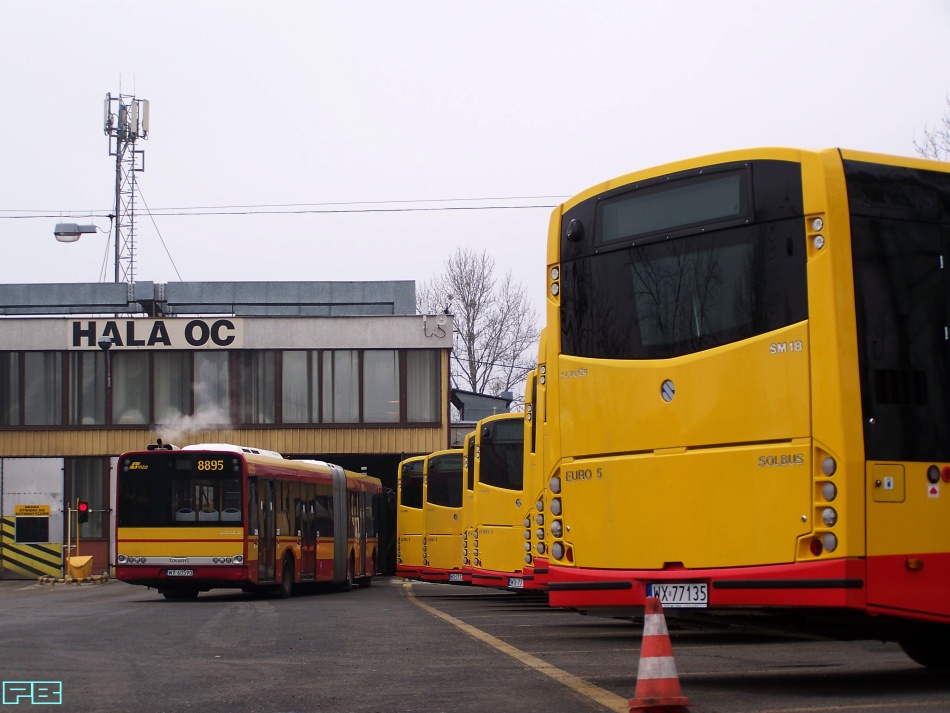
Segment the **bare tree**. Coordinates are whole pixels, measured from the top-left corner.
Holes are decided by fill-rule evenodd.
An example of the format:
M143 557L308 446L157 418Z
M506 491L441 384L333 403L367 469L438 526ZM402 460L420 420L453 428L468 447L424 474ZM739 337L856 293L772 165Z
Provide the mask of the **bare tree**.
M495 262L484 249L480 252L460 248L445 262L445 272L420 286L417 292L417 307L420 312L429 314L446 312L453 314L455 324L454 345L451 360L451 379L453 388L495 396L506 391L512 391L522 385L528 372L536 365L536 345L539 337L537 313L528 301L525 288L512 280L510 271L499 280L495 279Z
M914 144L917 153L924 157L943 161L950 160L950 112L947 112L942 118L935 129L924 128L924 139L919 142L915 139ZM950 97L947 104L950 105Z

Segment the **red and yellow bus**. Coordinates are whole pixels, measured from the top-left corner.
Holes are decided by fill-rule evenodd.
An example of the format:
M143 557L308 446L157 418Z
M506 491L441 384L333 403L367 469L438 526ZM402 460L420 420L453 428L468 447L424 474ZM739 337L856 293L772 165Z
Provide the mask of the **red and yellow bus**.
M421 580L424 565L423 548L426 527L425 510L425 488L424 490L426 456L414 456L403 461L398 465L397 482L397 513L396 517L397 539L397 576L408 579Z
M470 526L470 534L465 544L473 585L519 590L536 588L533 573L526 572L526 565L533 546L531 540L543 526L543 518L533 511L536 503L534 489L525 484L524 453L525 413L495 414L478 422L473 439L469 441L469 461L472 465L473 494L465 517Z
M771 610L823 627L851 624L852 635L899 640L912 658L928 665L950 665L950 332L950 270L944 265L950 242L950 164L834 149L819 151L771 148L724 153L639 171L592 187L554 210L549 236L546 348L538 372L547 377L547 437L556 456L545 462L551 523L550 603L576 608L643 606L645 596L659 597L667 607Z
M224 587L252 590L277 588L282 596L289 597L296 583L335 583L349 590L355 582L368 587L378 568L380 511L382 490L380 480L319 461L287 460L274 452L227 444L200 444L179 449L165 446L120 455L118 462L116 506L116 577L122 581L156 588L168 599L194 599L200 591Z

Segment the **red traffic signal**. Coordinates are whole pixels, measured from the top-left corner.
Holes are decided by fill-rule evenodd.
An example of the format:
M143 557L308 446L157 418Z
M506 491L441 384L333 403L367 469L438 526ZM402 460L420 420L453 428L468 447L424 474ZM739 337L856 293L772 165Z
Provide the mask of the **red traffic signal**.
M77 503L78 519L78 523L81 524L88 522L90 510L89 502L85 501L80 501Z

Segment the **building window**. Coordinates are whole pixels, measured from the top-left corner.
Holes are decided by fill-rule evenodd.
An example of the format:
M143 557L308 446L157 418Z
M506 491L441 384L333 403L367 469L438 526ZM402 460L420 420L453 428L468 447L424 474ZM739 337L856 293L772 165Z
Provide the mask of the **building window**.
M20 354L16 352L0 352L0 426L14 426L20 424Z
M62 355L58 352L24 352L24 425L61 425L63 416L62 401L63 397L62 380Z
M82 351L69 353L69 425L89 425L106 424L106 356L103 352Z
M246 424L270 424L275 422L275 351L250 351L238 353L238 368L239 422Z
M150 420L150 392L149 353L130 351L112 354L113 380L113 423L117 425L134 424L148 424Z
M230 424L229 353L208 351L195 353L194 370L194 414L196 419L203 423L212 424Z
M104 538L103 520L108 509L105 495L108 491L109 463L108 458L73 458L68 460L70 471L69 493L71 498L70 506L74 508L77 500L89 502L91 513L87 522L79 526L79 538Z
M153 357L154 393L154 406L155 422L162 424L174 423L184 416L191 414L191 354L187 352L154 352Z
M440 422L440 352L436 350L411 350L406 353L406 386L407 420L413 423Z
M318 414L311 407L313 403L312 392L312 382L310 374L311 353L306 351L285 351L282 355L282 384L281 388L282 398L281 417L284 424L292 424L309 423L318 421Z
M363 421L367 423L396 423L400 422L399 354L394 350L366 350L363 356Z
M323 351L323 418L326 423L359 423L359 352L354 350Z

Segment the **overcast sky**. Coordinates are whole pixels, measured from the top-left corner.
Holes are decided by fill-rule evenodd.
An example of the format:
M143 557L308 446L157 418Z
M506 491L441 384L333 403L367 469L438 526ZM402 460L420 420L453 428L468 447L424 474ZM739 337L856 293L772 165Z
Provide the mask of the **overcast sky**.
M85 236L75 244L54 241L53 225L64 218L107 228L114 200L115 165L102 128L105 93L133 95L151 101L151 135L135 147L145 151L145 173L136 174L144 201L136 202L136 279L158 282L244 280L428 280L457 246L489 250L499 269L526 285L538 309L543 304L545 244L550 208L490 209L485 206L552 205L606 178L688 156L750 146L836 147L913 156L913 141L946 114L950 79L950 3L944 0L636 1L323 2L55 1L6 4L1 76L0 283L91 282L114 279L112 256L105 234ZM236 206L252 215L168 215ZM480 210L403 210L455 206ZM288 210L349 212L290 214Z

